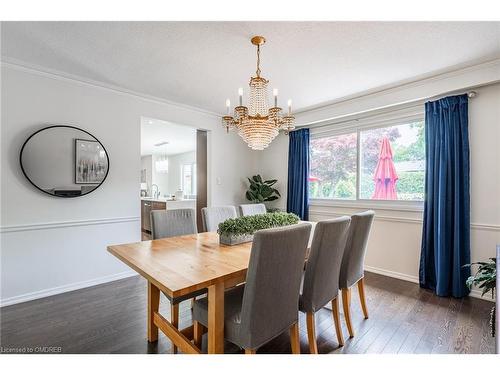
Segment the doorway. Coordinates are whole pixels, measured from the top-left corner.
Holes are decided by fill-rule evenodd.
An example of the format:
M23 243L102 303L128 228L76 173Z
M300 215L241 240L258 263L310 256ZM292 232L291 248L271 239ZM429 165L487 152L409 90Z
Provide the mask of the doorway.
M151 229L150 214L152 210L166 210L190 208L195 210L197 219L198 230L202 231L201 208L206 207L207 199L207 132L187 126L153 118L141 117L141 160L140 183L141 217L141 240L151 240Z

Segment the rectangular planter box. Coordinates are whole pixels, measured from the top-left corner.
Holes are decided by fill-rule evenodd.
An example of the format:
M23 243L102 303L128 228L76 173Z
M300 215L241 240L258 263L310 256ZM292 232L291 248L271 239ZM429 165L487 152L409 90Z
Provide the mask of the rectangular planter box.
M220 238L220 242L221 244L230 245L230 246L253 241L253 235L220 235L219 238Z

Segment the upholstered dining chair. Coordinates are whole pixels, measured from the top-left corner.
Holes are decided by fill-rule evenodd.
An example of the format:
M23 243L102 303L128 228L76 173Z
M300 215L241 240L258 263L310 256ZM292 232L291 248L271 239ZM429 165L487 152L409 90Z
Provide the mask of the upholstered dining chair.
M217 231L219 224L224 221L231 218L236 218L237 216L236 208L233 206L220 206L216 207L206 207L201 209L203 227L204 231L210 232Z
M254 235L247 274L246 283L226 291L224 303L224 334L226 339L244 349L246 354L254 354L259 347L276 337L286 330L290 331L292 350L293 354L300 354L298 320L298 311L299 293L307 246L311 228L311 223L301 223L295 225L258 231ZM196 346L201 344L201 325L207 327L208 321L208 305L207 298L200 298L194 302L193 316L195 335L194 339Z
M155 210L151 211L151 220L152 240L197 233L197 229L194 209L176 209L172 210ZM164 293L171 305L171 324L178 329L179 317L179 305L182 301L192 299L198 296L206 293L206 289L205 289L181 297L173 298ZM175 345L173 348L174 353L178 352Z
M303 284L301 294L299 300L299 311L306 313L307 330L310 354L318 354L318 351L315 332L315 313L328 303L331 302L334 323L339 346L343 346L344 342L341 327L339 311L339 283L340 269L351 219L347 215L339 218L328 220L318 222L315 228L311 248L303 277Z
M259 214L264 214L268 211L267 210L265 205L261 203L262 204L244 204L239 206L241 215L244 216L254 215Z
M151 225L152 239L157 239L197 233L195 214L195 209L175 209L173 210L155 210L151 211Z
M342 298L344 315L350 337L354 337L354 330L352 324L350 311L351 293L351 287L357 284L362 309L365 319L368 319L368 312L365 293L364 282L364 261L369 234L375 213L372 210L356 214L351 216L351 222L342 261L340 273L339 285L342 291Z

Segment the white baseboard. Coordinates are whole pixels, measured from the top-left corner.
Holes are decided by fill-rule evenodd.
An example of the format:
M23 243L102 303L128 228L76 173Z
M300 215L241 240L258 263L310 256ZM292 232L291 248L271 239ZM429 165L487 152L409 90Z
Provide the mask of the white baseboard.
M407 281L419 284L419 279L417 276L409 275L401 273L388 270L381 269L376 267L368 266L365 265L364 269L369 272ZM469 295L470 297L477 298L489 301L494 301L490 294L481 297L481 291L476 289L472 289Z
M375 267L365 265L364 268L367 271L378 274L398 279L408 281L415 283L419 283L419 278L415 276L405 274L393 271L383 269Z
M0 300L0 307L8 306L54 295L72 291L105 283L134 276L138 274L134 271L131 270L111 275L80 282L65 285L24 294L7 298Z

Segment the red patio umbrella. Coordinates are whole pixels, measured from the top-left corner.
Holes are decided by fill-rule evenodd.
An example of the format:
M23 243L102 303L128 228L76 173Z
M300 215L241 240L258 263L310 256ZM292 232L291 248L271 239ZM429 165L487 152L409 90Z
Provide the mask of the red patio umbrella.
M379 157L374 175L375 189L372 199L393 200L397 200L396 185L398 178L393 161L392 149L388 138L384 136L380 149Z

